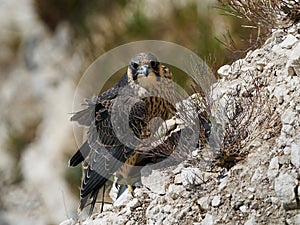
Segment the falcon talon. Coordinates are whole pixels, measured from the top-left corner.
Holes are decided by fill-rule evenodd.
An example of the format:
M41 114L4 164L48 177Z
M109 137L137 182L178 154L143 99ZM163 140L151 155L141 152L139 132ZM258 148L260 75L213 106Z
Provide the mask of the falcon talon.
M134 187L131 185L127 185L127 187L133 198L134 196L135 198L134 193Z

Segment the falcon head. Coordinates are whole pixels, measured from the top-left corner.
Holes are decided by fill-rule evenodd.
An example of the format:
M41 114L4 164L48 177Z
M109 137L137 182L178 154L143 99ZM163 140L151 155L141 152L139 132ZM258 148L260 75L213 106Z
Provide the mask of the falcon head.
M141 52L143 53L139 53L132 57L129 65L127 70L128 78L129 83L133 84L137 84L145 88L154 87L157 83L161 81L162 78L168 79L172 79L172 75L168 68L167 68L160 63L155 55L151 53L147 53Z

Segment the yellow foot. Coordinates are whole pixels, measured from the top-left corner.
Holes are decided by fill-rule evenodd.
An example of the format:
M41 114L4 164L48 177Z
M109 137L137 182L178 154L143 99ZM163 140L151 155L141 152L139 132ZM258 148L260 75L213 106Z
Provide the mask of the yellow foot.
M134 198L134 190L133 186L129 185L127 185L129 191Z

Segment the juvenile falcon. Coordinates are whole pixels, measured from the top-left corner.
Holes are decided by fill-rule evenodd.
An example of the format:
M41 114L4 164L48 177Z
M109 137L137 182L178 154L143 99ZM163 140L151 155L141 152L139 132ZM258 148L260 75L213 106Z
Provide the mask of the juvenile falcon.
M154 131L150 126L150 121L154 118L158 117L164 120L168 119L175 113L175 109L171 102L173 93L172 79L172 75L168 68L161 64L156 57L151 53L139 53L132 58L128 66L127 71L116 85L98 96L86 101L87 108L74 114L71 119L79 124L89 128L88 132L87 139L69 161L69 166L75 166L82 162L85 169L81 185L79 211L82 211L84 207L88 205L88 200L91 199L90 215L93 211L99 190L103 187L108 179L116 172L120 183L131 185L130 177L131 171L134 165L142 166L149 162L154 161L155 155L148 154L139 149L143 140L152 139Z

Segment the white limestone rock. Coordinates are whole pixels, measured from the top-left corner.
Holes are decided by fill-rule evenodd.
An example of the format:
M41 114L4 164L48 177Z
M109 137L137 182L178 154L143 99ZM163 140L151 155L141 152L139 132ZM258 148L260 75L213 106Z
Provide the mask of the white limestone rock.
M292 143L291 148L291 162L295 167L299 169L300 167L300 146L298 144Z
M270 181L271 181L277 176L279 172L279 168L278 157L275 157L271 159L268 170L267 175Z
M295 188L298 183L298 182L295 178L288 174L282 173L278 176L280 177L275 178L275 182L274 187L276 194L286 210L292 209L296 209L297 207L297 203L295 193Z
M285 39L280 45L283 49L284 48L288 49L292 48L292 47L298 40L294 35L290 34L288 34Z

